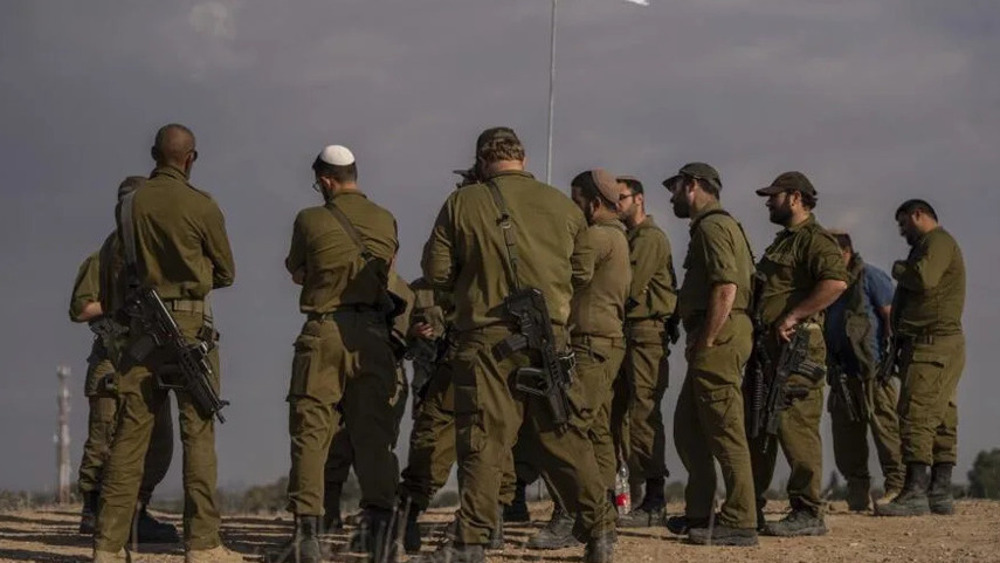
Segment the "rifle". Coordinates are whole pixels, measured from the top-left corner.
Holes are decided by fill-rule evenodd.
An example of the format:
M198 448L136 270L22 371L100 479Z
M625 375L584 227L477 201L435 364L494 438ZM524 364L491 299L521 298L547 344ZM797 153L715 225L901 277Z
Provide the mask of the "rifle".
M831 368L828 373L828 382L831 387L831 391L833 395L833 401L843 405L850 422L860 422L863 418L863 406L857 402L857 397L852 393L848 384L848 376L839 364L832 363Z
M475 165L467 169L461 170L453 170L453 173L458 175L461 177L461 181L456 184L456 188L461 188L469 185L476 184L481 182L476 166Z
M186 339L155 289L140 287L133 290L125 307L128 314L139 321L142 336L131 346L130 355L139 362L155 350L162 350L173 362L165 369L155 369L158 385L164 389L178 389L186 392L201 415L206 418L216 417L221 424L226 421L220 410L230 403L221 399L211 385L214 375L208 356L210 349L207 343L200 339L195 343L191 343ZM170 383L164 380L164 375L176 375L176 382Z
M110 315L103 315L88 323L89 328L95 335L106 351L110 352L118 349L123 338L127 336L129 332L129 327L117 321Z
M440 338L432 340L418 337L413 339L406 352L405 358L413 363L413 377L411 382L412 398L412 406L411 411L415 418L424 399L442 356L442 349L440 343L446 339Z
M546 399L555 423L559 428L568 423L570 402L567 394L572 380L574 360L572 353L560 355L555 350L555 337L544 297L540 290L530 287L514 292L504 299L504 305L508 313L515 319L519 332L505 339L497 345L496 356L502 358L524 349L536 352L540 357L541 367L520 367L515 374L515 385L517 390Z
M749 310L754 311L752 316L753 334L753 345L746 369L746 377L750 406L747 410L747 432L751 439L759 437L763 425L763 415L767 393L767 378L765 369L771 362L767 349L767 337L768 331L756 306L760 301L760 297L766 280L760 272L755 272L752 277L751 306Z
M774 371L774 375L767 390L767 394L762 414L763 429L769 435L777 434L781 414L788 406L792 400L804 398L810 390L804 387L789 387L787 383L790 376L794 373L798 373L816 381L824 375L826 370L824 365L808 360L809 346L809 336L806 329L797 327L791 340L783 347Z

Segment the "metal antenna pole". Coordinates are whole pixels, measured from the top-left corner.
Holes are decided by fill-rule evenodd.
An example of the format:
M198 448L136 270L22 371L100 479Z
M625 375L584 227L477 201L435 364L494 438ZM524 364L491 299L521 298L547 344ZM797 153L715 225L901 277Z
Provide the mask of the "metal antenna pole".
M58 366L57 371L57 376L59 380L58 405L58 423L57 446L58 504L66 504L70 502L70 483L71 475L69 423L70 397L68 383L70 368L66 366Z
M555 57L556 39L557 4L558 0L552 0L551 24L550 61L549 96L548 121L547 149L546 172L546 184L551 185L552 154L553 150L553 119L555 100L555 79L556 61Z

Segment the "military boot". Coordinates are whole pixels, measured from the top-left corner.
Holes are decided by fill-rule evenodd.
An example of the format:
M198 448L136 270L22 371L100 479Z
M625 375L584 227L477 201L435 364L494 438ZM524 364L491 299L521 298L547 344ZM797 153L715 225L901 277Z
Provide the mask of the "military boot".
M409 563L485 563L486 559L484 549L482 545L476 545L472 544L468 545L448 542L443 545L435 552L427 555L410 558Z
M324 489L324 499L323 503L324 507L323 525L321 533L335 533L344 531L344 525L341 513L340 503L342 487L342 483L326 482Z
M906 476L903 491L889 503L877 505L876 514L880 516L917 516L929 514L930 509L927 492L929 482L928 465L920 463L912 463L907 465Z
M268 563L319 563L322 559L323 555L318 538L320 517L314 516L308 516L296 515L295 520L295 530L292 538L281 547L279 551L265 556L264 560Z
M130 554L123 548L116 553L114 552L102 551L95 549L93 552L92 559L93 563L130 563L131 559Z
M411 554L420 552L422 542L422 533L418 521L421 510L414 505L410 504L409 510L400 510L405 513L404 524L403 546L406 552Z
M221 545L214 548L202 550L190 550L185 552L185 563L242 563L245 559L238 553L230 550Z
M941 463L933 465L931 472L931 480L927 495L929 507L931 512L938 515L950 515L954 514L954 501L951 488L951 475L954 464L948 463Z
M159 521L149 514L146 504L140 502L137 508L133 523L132 529L136 536L136 543L147 544L180 543L180 538L177 529L173 524ZM131 536L128 543L132 543Z
M692 529L699 528L707 528L709 524L709 518L690 518L685 515L675 515L665 519L665 525L670 532L676 535L688 535Z
M505 522L530 522L531 518L529 510L526 503L526 491L527 483L519 479L516 482L514 495L514 499L510 505L504 507L502 516Z
M590 539L586 544L583 559L584 563L613 563L614 547L616 540L615 532L613 530L604 533L595 538Z
M863 512L868 510L870 503L870 481L866 479L849 479L847 485L847 502L849 510L853 512Z
M727 546L754 546L758 544L758 536L756 528L735 528L716 523L713 527L701 527L691 528L688 538L689 543L700 545Z
M665 516L664 478L647 480L645 495L641 504L628 513L619 517L616 526L623 528L640 528L658 526L663 524Z
M392 510L370 507L364 510L360 519L357 530L349 542L350 551L358 553L368 553L370 563L394 563L398 557L396 517Z
M575 518L566 511L558 502L554 507L551 518L544 528L529 539L526 545L528 549L543 550L552 550L575 546L581 543L572 535Z
M93 535L96 528L96 518L99 496L99 491L88 491L83 494L83 506L81 512L81 518L79 528L79 534Z
M825 525L823 518L806 509L794 509L780 521L767 524L763 535L784 537L805 536L814 536L825 535L829 532Z

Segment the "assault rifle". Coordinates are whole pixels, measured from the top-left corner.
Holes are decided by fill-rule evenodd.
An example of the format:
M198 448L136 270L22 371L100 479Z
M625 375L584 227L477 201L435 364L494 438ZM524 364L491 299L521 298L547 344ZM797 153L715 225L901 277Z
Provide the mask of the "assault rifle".
M437 370L437 365L441 358L441 351L440 342L444 341L444 338L427 339L418 337L413 339L407 349L404 357L413 363L413 377L411 382L412 398L412 412L415 419L420 406L426 396L431 381Z
M461 177L461 181L456 184L456 188L460 188L481 182L476 166L475 165L467 169L461 170L453 170L453 173L458 175Z
M555 347L556 343L546 303L542 292L535 288L526 288L517 291L505 298L504 305L507 311L516 321L519 333L505 339L497 346L496 355L502 358L524 349L536 352L542 361L539 367L523 367L518 369L515 375L515 385L517 390L546 399L555 423L560 428L569 422L569 399L567 393L571 383L574 362L572 353L565 355L557 354Z
M774 376L768 387L762 415L763 430L769 435L777 434L781 414L787 407L792 400L804 398L808 394L809 388L793 387L788 387L788 380L793 373L801 374L815 381L823 377L826 370L825 366L808 359L809 347L809 335L806 329L797 327L789 343L785 344L774 370Z
M120 323L110 315L103 315L87 323L89 328L108 352L117 348L119 343L124 337L128 335L129 329L127 325Z
M157 381L161 388L183 390L188 394L199 413L206 418L214 416L222 423L226 421L220 410L230 403L221 399L211 384L215 377L208 358L209 346L203 339L191 344L182 334L176 322L154 288L135 288L125 306L127 313L137 319L141 327L141 335L130 351L133 358L140 361L154 351L163 351L168 359L167 366L156 368Z
M863 406L858 401L854 393L852 393L848 382L848 376L839 364L832 364L828 374L828 382L831 387L831 391L833 395L833 401L843 406L850 422L859 422L864 419L863 412Z

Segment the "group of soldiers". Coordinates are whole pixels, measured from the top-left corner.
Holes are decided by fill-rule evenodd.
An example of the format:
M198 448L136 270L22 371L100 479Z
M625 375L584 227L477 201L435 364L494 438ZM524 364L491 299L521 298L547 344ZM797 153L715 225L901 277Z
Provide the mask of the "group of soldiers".
M863 261L846 233L830 233L814 219L817 191L801 172L785 172L756 193L765 198L770 220L782 228L758 262L741 224L721 206L722 177L710 164L689 163L664 182L676 217L689 220L690 240L678 282L668 238L647 213L641 181L594 168L572 178L569 197L524 171L525 149L512 129L496 126L478 136L474 164L444 203L422 252L422 277L408 284L394 270L398 241L395 218L358 189L358 164L348 147L329 145L313 160L314 188L325 202L297 214L285 267L301 289L300 310L307 317L294 346L288 401L291 463L287 503L296 523L291 539L268 556L271 561L318 562L326 555L318 537L341 526L340 493L352 465L360 483L362 509L349 548L379 563L421 550L420 517L457 463L460 506L445 543L417 560L429 563L483 562L486 550L503 548L503 522L529 520L524 489L541 476L555 502L549 523L527 542L530 549L553 549L583 544L586 563L612 562L617 528L663 526L699 545L757 545L759 535L825 535L820 420L828 381L837 466L848 479L850 508L869 508L868 429L875 435L887 493L874 512L891 516L951 513L950 474L956 458L957 426L956 388L965 360L961 324L965 279L961 252L926 201L909 199L896 210L895 219L912 252L887 275ZM144 507L170 462L173 431L167 391L175 387L184 456L183 541L187 562L243 560L220 541L213 417L187 390L168 385L178 360L156 343L137 354L146 326L127 303L137 288L154 289L189 344L205 351L204 373L215 392L219 389L218 343L208 295L234 282L233 260L221 211L212 198L187 182L197 156L194 134L181 124L160 128L151 153L157 165L149 178L129 177L119 189L115 231L79 270L70 311L72 320L90 323L96 334L87 385L92 414L79 483L85 502L81 531L95 536L94 561L126 561L130 542L179 541L176 529L151 517ZM688 475L683 515L665 515L666 441L660 405L668 384L668 356L684 327L686 370L674 414L674 444ZM766 521L763 512L779 446L791 467L787 490L791 510L779 521ZM414 419L407 466L401 473L394 451L406 402L412 393ZM615 484L627 472L638 505L628 513L616 511ZM716 508L717 463L725 486L725 501ZM412 383L407 381L404 361L413 363Z

